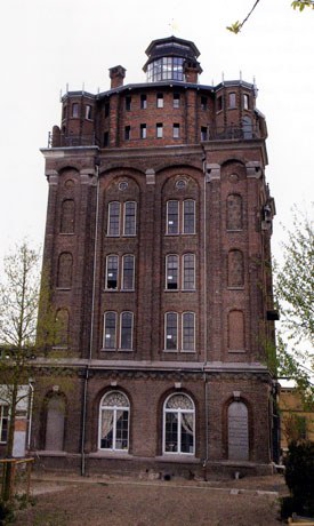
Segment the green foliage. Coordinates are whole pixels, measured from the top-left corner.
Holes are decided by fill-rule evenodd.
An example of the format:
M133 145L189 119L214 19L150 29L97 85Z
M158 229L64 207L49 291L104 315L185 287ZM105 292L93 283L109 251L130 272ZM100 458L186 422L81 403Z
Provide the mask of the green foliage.
M238 34L241 30L244 24L245 24L252 14L260 0L256 0L252 8L248 14L243 20L242 22L237 21L226 28L226 29L235 34ZM296 0L291 3L291 5L295 10L297 9L301 12L307 7L312 7L310 8L314 9L314 0Z
M305 442L301 444L294 443L290 444L286 461L286 468L285 477L286 483L290 491L290 498L282 502L281 512L283 518L293 514L293 512L310 516L314 514L314 494L313 490L314 484L314 442Z
M292 5L293 9L299 9L300 13L301 12L306 8L304 7L312 7L313 10L314 8L314 1L312 0L295 0L297 1L293 1L291 5Z
M15 519L14 507L15 506L11 503L0 501L0 526L5 526L13 523Z

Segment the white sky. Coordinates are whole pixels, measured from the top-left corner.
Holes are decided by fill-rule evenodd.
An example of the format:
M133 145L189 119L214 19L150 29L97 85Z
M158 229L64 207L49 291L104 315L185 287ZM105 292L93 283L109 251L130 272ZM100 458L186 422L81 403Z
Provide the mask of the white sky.
M1 73L0 90L2 106L0 125L1 156L0 231L0 260L17 243L26 236L36 244L43 244L48 189L44 174L44 163L39 148L47 146L48 132L54 124L60 124L61 107L59 103L60 90L65 91L67 82L70 89L83 89L95 93L109 89L108 68L120 64L127 69L126 83L146 81L142 68L146 60L145 50L152 40L174 35L193 41L202 53L199 58L203 71L199 82L203 84L219 84L223 72L226 80L239 78L241 70L243 79L251 83L255 77L259 89L258 108L266 115L269 137L267 143L269 162L266 174L277 209L273 242L273 254L279 258L282 233L281 223L291 225L291 206L295 203L303 208L313 201L314 97L313 81L314 39L314 11L295 12L290 6L291 0L261 0L254 14L237 37L224 28L237 20L242 20L253 5L253 0L159 0L155 2L147 0L128 0L117 2L105 0L4 0L1 7L0 24Z

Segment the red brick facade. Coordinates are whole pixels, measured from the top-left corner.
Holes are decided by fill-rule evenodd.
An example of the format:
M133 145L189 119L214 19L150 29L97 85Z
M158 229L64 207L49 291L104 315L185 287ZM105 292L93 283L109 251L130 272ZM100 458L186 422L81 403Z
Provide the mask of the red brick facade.
M43 150L49 187L44 263L48 269L56 318L63 320L62 344L57 349L72 379L66 387L56 372L38 395L40 410L34 421L33 444L46 466L80 468L81 472L117 470L127 471L200 472L213 469L267 471L272 459L272 380L266 365L266 345L274 343L272 313L272 287L270 269L270 239L274 205L265 181L266 149L266 123L255 105L256 87L243 81L227 81L215 87L198 84L198 50L192 42L173 37L152 42L147 51L147 83L123 85L125 70L120 66L110 69L111 90L97 95L81 92L69 92L64 95L61 127L54 126L50 147ZM59 416L53 400L62 400ZM48 435L52 428L58 436L51 440Z

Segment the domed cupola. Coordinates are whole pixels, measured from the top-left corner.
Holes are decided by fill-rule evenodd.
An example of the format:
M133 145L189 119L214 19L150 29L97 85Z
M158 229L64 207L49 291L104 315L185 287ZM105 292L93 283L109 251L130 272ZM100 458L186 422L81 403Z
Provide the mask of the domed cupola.
M193 82L197 82L198 74L202 72L202 68L196 58L201 54L194 43L190 41L171 36L167 38L152 41L146 51L147 56L149 57L143 68L147 75L147 82L174 81Z

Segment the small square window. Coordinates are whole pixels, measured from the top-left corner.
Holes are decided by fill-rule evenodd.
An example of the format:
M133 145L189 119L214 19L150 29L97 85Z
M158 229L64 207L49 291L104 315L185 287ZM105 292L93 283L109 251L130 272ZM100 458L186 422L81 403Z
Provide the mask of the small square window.
M250 102L249 99L249 95L245 94L243 96L243 109L248 110L250 105L249 102Z
M146 124L141 124L140 127L140 135L141 139L145 139L147 136L147 129Z
M174 124L173 125L173 138L179 138L180 134L180 124L176 123Z
M86 105L85 108L85 119L89 120L92 119L92 109L91 105Z
M180 104L180 94L176 93L174 93L173 98L173 108L179 108Z
M207 108L208 102L207 97L203 96L201 98L201 108L202 110L206 110Z
M126 126L125 129L125 140L130 140L131 134L131 128L130 126Z
M157 138L162 138L163 136L163 124L161 123L157 123L156 126L156 134Z
M203 126L201 128L201 141L207 141L208 139L208 128Z
M79 104L77 103L73 103L72 106L72 117L74 118L78 118L79 116Z
M141 100L141 109L147 109L147 99L146 94L142 94L141 97L140 102Z
M125 109L128 111L132 110L131 109L131 96L127 96L125 100Z
M217 99L217 109L218 113L220 111L222 111L223 107L223 97L221 96L220 95Z
M157 108L163 108L164 104L163 98L163 94L157 94Z
M230 93L229 96L229 108L232 109L236 108L236 94L234 93Z

